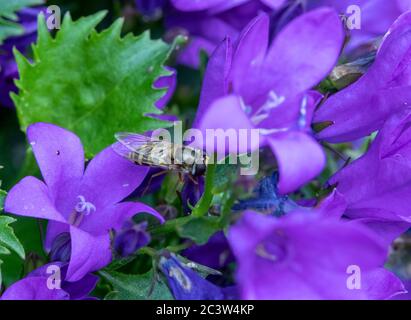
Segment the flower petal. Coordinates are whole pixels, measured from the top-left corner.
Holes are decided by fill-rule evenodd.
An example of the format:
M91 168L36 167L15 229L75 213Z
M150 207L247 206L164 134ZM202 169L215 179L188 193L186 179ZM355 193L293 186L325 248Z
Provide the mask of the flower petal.
M372 84L365 82L358 82L330 97L316 112L314 118L314 123L329 122L333 122L330 126L316 134L317 138L332 143L336 143L353 141L359 138L364 137L381 128L388 117L401 109L411 105L411 86L377 90L369 90L366 88L373 88Z
M314 121L318 123L329 121L333 124L317 134L318 138L334 143L354 140L365 136L382 127L385 120L395 112L407 105L411 105L411 92L410 88L411 78L410 64L411 60L411 13L406 13L397 19L386 35L373 64L361 78L349 86L330 97L316 112Z
M281 7L285 2L285 0L261 0L261 2L262 2L266 5L273 9L277 9Z
M247 97L252 94L248 90L254 91L254 88L249 86L248 77L249 74L256 71L250 71L251 68L259 68L264 58L268 47L269 35L269 18L267 14L261 14L254 19L244 28L235 44L235 50L232 69L232 74L234 90L236 92Z
M347 207L347 203L345 199L343 194L342 194L336 189L334 189L331 194L322 200L316 207L316 211L325 216L323 217L340 219L343 215Z
M47 230L46 234L45 243L44 245L47 252L49 252L56 237L62 233L71 231L70 230L70 228L69 224L52 221L49 221L47 226Z
M227 94L229 89L229 79L232 55L232 46L230 38L226 38L216 49L211 56L208 63L203 82L199 105L197 110L196 119L194 120L193 127L197 127L200 119L215 100Z
M215 151L219 154L234 153L234 154L246 152L249 150L254 150L259 147L261 141L258 135L254 136L249 134L251 130L255 129L248 116L243 109L241 98L235 95L229 95L216 100L199 121L198 128L202 131L207 151L211 153ZM236 141L227 145L227 143L219 143L219 141L225 141L225 134L229 135L230 130L233 135L232 141ZM248 134L246 139L241 139L239 129ZM196 141L196 147L203 149L204 147L203 142ZM218 138L214 139L216 135Z
M355 223L363 225L367 227L377 234L380 238L380 239L384 241L386 248L389 248L393 241L399 237L402 234L408 230L411 226L409 222L401 221L394 221L385 219L375 218L361 218L357 219L351 220L347 223Z
M5 205L5 211L13 214L52 220L65 223L65 219L57 210L49 194L49 190L43 182L34 177L29 176L20 181L20 182L11 189L6 198Z
M62 289L50 289L47 287L48 277L29 277L21 280L15 283L8 288L3 294L0 298L0 300L69 300L70 298L68 293Z
M110 147L108 147L94 157L87 168L83 178L79 194L95 206L96 211L103 210L106 206L118 203L132 193L143 181L150 168L143 166L139 166L121 157Z
M349 206L346 215L352 218L375 218L388 219L392 221L405 221L410 219L411 215L408 209L408 196L411 191L411 173L410 166L407 160L403 159L400 156L396 158L388 158L383 160L378 164L374 164L365 157L359 159L333 176L329 183L337 184L337 188L345 197Z
M364 299L371 300L385 300L393 298L393 297L407 292L402 281L391 272L383 268L379 268L363 275L362 284L362 290L366 292Z
M217 5L220 3L224 2L224 0L194 0L196 1L188 0L172 0L172 4L179 10L184 11L196 11L205 10Z
M71 199L74 191L83 174L84 168L84 151L80 140L74 133L54 125L45 123L37 123L28 127L27 132L27 136L32 148L43 177L57 205L65 203L67 199Z
M170 75L161 77L157 79L154 83L154 87L160 89L167 89L167 90L163 97L157 101L156 102L155 104L157 108L162 109L165 107L172 97L174 93L176 87L177 77L177 71L174 69L170 67L165 67L165 69L171 73Z
M326 161L324 152L319 144L305 132L291 131L291 132L272 135L267 137L268 143L271 147L276 157L279 167L280 177L278 186L280 193L284 194L294 191L318 175L324 167Z
M76 300L88 298L88 294L94 289L99 279L96 275L88 274L83 278L76 282L69 282L65 281L68 267L68 263L53 262L42 266L36 269L27 275L27 277L43 277L46 282L50 275L48 271L50 266L57 267L60 269L61 285L61 290L59 291L64 291L69 294L70 300Z
M101 269L110 263L112 257L110 245L110 237L108 232L102 235L94 236L84 231L73 226L70 227L72 253L67 273L66 280L70 282L74 282L83 278L87 273Z
M69 282L65 281L62 286L62 290L63 289L70 294L70 300L75 300L86 299L88 298L88 294L94 289L99 279L98 277L92 274L87 274L79 281L73 282Z
M237 277L242 293L242 298L251 299L356 299L389 298L393 293L398 291L399 280L389 273L377 274L386 259L386 248L376 235L362 226L342 222L336 219L325 219L321 216L303 210L278 219L251 212L246 212L241 220L229 230L228 239L239 264L238 268ZM358 267L363 278L359 290L351 290L346 286L350 274L346 272L350 266ZM371 280L378 275L382 286L372 286ZM309 247L307 251L307 242Z
M96 216L91 219L85 219L81 225L81 228L86 231L96 235L107 232L111 229L120 230L124 222L130 219L135 215L141 213L147 213L152 215L158 219L162 223L166 220L154 209L147 205L143 203L137 202L123 202L107 207L101 212L98 211L94 213Z
M276 94L284 96L294 95L311 88L320 82L331 70L337 61L344 39L344 35L341 21L337 13L332 8L321 8L309 12L297 18L291 22L278 34L270 48L265 60L264 64L266 68L265 76L268 81L263 85L269 90L275 88Z

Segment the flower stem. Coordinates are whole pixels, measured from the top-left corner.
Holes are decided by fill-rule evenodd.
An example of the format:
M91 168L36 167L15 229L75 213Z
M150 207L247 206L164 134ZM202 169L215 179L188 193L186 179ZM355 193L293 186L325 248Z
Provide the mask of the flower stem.
M216 165L214 160L214 163L209 165L208 164L207 170L204 193L203 195L195 207L192 212L192 216L196 217L200 217L206 215L211 205L213 198L212 188L213 188Z

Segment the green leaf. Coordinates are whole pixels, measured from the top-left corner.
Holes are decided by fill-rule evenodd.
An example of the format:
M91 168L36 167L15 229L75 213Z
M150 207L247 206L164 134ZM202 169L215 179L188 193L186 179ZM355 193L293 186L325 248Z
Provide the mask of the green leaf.
M225 192L229 188L233 181L236 173L238 169L238 166L234 164L230 164L230 156L224 159L223 159L217 163L208 164L207 168L205 180L205 187L204 192L201 198L196 205L192 211L192 215L196 217L200 217L205 215L208 211L211 206L216 195ZM234 161L231 163L235 163Z
M15 252L23 259L25 258L25 253L23 247L15 235L13 229L8 225L10 224L16 221L16 220L10 217L6 216L0 216L0 255L8 255L12 252L9 251L12 250ZM4 192L0 190L2 192L0 195L0 203L1 211L3 210ZM2 278L1 267L0 270L0 287L2 283ZM0 258L0 268L3 262Z
M43 3L43 0L8 0L6 1L1 1L0 4L0 15L2 18L6 18L12 20L16 20L18 15L14 14L19 10L25 7L30 6L39 5Z
M161 114L161 111L154 106L155 102L165 94L166 89L153 89L153 83L158 77L171 74L162 66L176 45L183 41L179 36L171 46L160 40L151 40L148 31L137 37L129 34L121 38L123 19L118 19L107 29L99 33L95 29L107 12L100 12L73 22L69 14L65 15L61 28L54 39L48 32L44 16L40 14L38 22L38 42L33 46L34 58L32 64L16 50L15 54L21 79L16 82L20 92L12 96L17 109L22 130L26 130L27 126L36 122L49 122L66 128L76 133L82 140L86 153L90 157L112 143L116 132L127 131L142 133L146 131L168 126L168 123L147 116L147 114Z
M25 7L30 6L42 4L44 2L41 0L5 0L0 2L0 46L6 38L13 36L17 36L23 34L24 30L22 26L16 22L17 18L16 12Z
M44 231L45 229L45 223L33 218L23 217L18 217L16 222L13 223L14 232L24 248L28 259L29 256L40 258L39 263L46 261L43 249L43 242L40 233L40 223ZM8 286L21 278L21 276L32 270L27 269L26 261L24 261L15 253L10 254L2 257L3 263L2 267L4 284Z
M7 193L4 191L0 189L0 213L2 213L4 209L4 203Z
M177 231L181 237L190 239L199 244L203 244L207 243L209 238L220 229L219 218L210 216L212 217L205 217L191 218L188 222L177 227Z
M214 181L212 191L213 194L217 194L225 191L226 190L228 185L232 182L233 178L236 173L238 169L238 166L233 164L225 163L220 163L222 164L217 164L215 171L214 177Z
M165 283L161 279L156 281L153 270L151 270L145 274L137 275L125 274L113 271L108 272L106 271L100 271L99 274L112 284L114 292L109 293L106 297L106 299L119 300L172 300L173 296Z
M10 217L6 216L0 216L0 246L3 246L14 251L15 252L23 259L25 258L25 254L23 246L21 244L15 235L13 229L8 225L10 224L16 221L16 220Z

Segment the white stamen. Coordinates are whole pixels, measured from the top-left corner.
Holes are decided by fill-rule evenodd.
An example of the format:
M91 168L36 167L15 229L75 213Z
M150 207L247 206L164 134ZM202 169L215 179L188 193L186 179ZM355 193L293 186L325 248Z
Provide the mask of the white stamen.
M242 109L246 114L250 114L252 112L252 108L249 106L247 106L242 98L240 98L240 105Z
M286 132L290 130L290 128L282 128L268 129L260 128L260 134L263 135L270 135L276 133Z
M271 253L269 253L263 244L259 244L256 249L256 254L261 257L263 258L274 262L277 261L277 256Z
M81 213L82 213L87 216L93 211L94 212L96 211L96 207L90 202L85 201L85 197L80 195L80 196L77 197L79 200L75 207L76 212Z
M307 114L307 97L306 94L303 98L300 109L300 116L298 120L298 125L300 128L304 128L306 126L307 118L306 120Z

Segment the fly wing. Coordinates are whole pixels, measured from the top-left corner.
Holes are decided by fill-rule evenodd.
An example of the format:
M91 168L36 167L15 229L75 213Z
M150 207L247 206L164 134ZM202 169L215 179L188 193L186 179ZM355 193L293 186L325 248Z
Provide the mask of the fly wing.
M137 151L146 145L162 141L155 137L149 137L144 135L132 133L116 133L115 136L116 139L129 150L135 152Z
M117 133L115 136L119 142L113 145L113 149L120 155L125 158L142 165L157 166L169 169L180 169L174 165L173 156L174 147L173 144L167 141L161 140L155 137L148 137L143 135L131 133Z
M161 142L160 140L142 135L133 133L116 133L115 138L119 141L111 146L116 153L125 158L134 162L141 164L152 165L151 157L152 155L152 151L155 145Z

